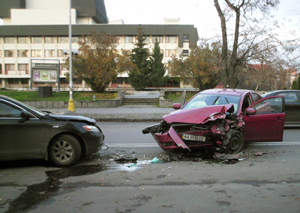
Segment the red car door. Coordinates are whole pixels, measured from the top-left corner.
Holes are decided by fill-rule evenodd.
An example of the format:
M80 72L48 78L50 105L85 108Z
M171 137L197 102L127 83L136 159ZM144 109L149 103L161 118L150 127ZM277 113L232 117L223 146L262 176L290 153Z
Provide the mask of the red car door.
M255 142L278 141L283 141L283 134L285 117L284 108L284 96L276 96L278 97L265 98L260 100L248 107L245 111L244 116L245 128L243 129L243 133L245 142Z

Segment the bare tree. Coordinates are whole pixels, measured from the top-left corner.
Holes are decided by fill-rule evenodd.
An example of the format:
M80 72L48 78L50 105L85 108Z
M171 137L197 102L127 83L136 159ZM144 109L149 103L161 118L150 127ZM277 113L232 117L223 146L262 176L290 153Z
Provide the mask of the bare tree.
M285 69L290 66L289 61L283 60L278 52L277 47L271 44L264 43L259 46L257 46L251 50L252 54L251 63L247 63L245 67L242 72L238 74L238 78L239 84L242 88L257 90L265 90L288 89L291 87L291 81L290 83L292 69Z
M279 2L279 0L214 0L214 4L221 22L222 44L222 57L221 68L223 83L235 89L239 83L237 75L238 66L245 64L253 55L253 49L265 42L275 41L275 35L270 33L277 25L266 24L266 20L270 15L270 9L275 7ZM231 26L233 26L233 32L231 35ZM230 21L234 19L233 23Z

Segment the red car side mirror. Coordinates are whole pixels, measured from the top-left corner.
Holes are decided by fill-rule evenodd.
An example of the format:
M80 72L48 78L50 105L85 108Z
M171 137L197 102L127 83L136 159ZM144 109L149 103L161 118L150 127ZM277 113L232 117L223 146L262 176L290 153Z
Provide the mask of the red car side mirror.
M173 109L177 110L181 108L181 104L179 103L174 103L173 105Z
M247 116L248 115L252 115L256 114L256 110L253 108L247 108L246 111Z

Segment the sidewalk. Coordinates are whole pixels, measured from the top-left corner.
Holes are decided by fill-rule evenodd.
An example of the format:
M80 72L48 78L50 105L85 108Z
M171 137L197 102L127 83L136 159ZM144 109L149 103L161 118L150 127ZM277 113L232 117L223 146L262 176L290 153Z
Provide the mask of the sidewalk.
M84 116L93 118L97 121L101 121L106 122L104 121L115 122L160 122L163 116L175 110L172 108L162 108L149 105L123 105L123 106L112 108L75 108L75 113ZM131 91L125 93L125 98L135 98L139 99L148 98L159 98L161 92L157 91ZM41 110L49 111L55 114L74 114L66 108L53 108L49 109L43 108L38 109Z
M75 109L75 113L84 116L93 118L97 121L121 122L161 122L162 116L168 114L175 110L171 108L161 108L152 106L144 105L130 105L128 106L122 106L114 108L79 108ZM52 108L50 109L42 108L38 110L44 111L42 110L49 111L55 114L73 114L74 112L69 111L63 108Z

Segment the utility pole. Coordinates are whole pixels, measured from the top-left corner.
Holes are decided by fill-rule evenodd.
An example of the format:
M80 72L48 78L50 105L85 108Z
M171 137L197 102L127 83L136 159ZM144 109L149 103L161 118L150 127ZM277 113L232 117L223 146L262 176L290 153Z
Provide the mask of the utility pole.
M71 0L69 0L69 66L70 78L69 82L70 92L70 96L68 104L68 110L71 111L75 112L75 106L73 98L73 87L72 70L72 35L71 12Z

